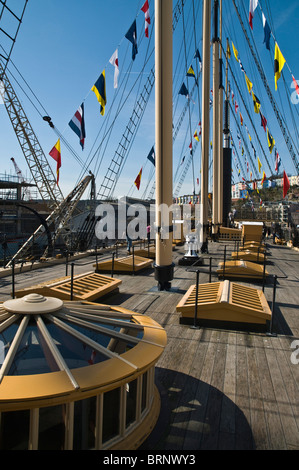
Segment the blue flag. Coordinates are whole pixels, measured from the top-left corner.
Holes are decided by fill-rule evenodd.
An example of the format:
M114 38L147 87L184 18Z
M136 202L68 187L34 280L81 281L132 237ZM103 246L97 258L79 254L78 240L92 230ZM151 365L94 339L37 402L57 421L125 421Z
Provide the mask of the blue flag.
M154 147L152 147L147 157L147 158L155 167L155 154Z
M125 36L132 44L132 58L134 62L136 56L138 52L137 41L137 30L136 21L135 19Z
M202 68L202 62L200 54L198 48L195 53L194 58L198 58L200 66L200 72Z
M84 103L82 103L79 107L78 109L69 123L69 125L73 131L77 134L80 140L80 144L82 148L83 151L84 147L84 144L86 135L85 131L84 110Z
M187 88L184 83L183 83L178 94L180 94L186 96L187 98L189 97L189 93Z
M264 32L264 39L263 43L265 43L268 50L270 50L270 39L271 31L268 23L263 13L262 12L262 17Z
M102 73L92 88L101 106L100 110L100 114L104 116L105 112L105 107L107 102L106 93L106 91L105 70L104 69Z
M199 62L201 63L202 62L200 54L198 48L195 53L194 58L198 58Z

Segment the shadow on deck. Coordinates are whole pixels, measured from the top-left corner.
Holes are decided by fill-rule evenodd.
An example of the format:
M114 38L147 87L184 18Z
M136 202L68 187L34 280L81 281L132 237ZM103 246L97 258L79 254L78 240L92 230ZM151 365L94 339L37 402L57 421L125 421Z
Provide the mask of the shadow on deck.
M193 377L177 371L156 367L156 383L160 393L161 401L161 411L156 427L138 450L214 450L239 450L252 450L256 448L250 427L242 411L224 394L216 388Z

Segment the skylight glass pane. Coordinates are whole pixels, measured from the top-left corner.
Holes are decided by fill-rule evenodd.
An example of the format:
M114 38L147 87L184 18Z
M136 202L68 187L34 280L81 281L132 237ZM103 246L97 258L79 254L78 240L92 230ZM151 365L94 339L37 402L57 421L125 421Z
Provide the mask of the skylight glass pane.
M42 339L35 324L27 327L8 373L8 375L32 375L57 371L58 368L47 346Z
M59 327L53 324L48 324L47 327L56 345L67 365L71 369L82 367L98 363L108 359L100 353L94 350L89 346L84 343L72 335L66 332Z

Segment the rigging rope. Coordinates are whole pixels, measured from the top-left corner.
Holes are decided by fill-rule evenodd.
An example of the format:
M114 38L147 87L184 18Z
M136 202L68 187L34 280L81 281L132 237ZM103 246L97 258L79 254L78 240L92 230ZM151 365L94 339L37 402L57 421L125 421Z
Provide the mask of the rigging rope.
M40 117L45 121L49 122L50 126L68 149L73 156L77 161L82 168L86 171L88 171L85 163L78 155L68 142L52 122L51 119L44 119L46 113L46 117L49 117L49 114L36 95L24 77L13 62L11 59L10 62L12 64L16 71L20 76L24 83L28 88L37 102L40 106L41 110L37 106L30 97L29 95L16 77L11 71L9 67L7 67L6 73L9 72L9 73L16 83L20 88L28 100L34 108ZM5 50L4 49L0 44L1 49ZM41 111L43 109L43 114Z

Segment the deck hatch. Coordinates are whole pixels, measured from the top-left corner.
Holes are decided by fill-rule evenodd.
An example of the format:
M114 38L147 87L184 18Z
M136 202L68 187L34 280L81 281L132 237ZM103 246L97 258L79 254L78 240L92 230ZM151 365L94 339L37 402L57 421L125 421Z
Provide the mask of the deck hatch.
M73 300L81 300L92 301L97 299L118 288L122 281L114 278L108 277L98 273L91 272L75 276L74 275L73 286ZM62 300L70 300L71 294L71 280L70 275L62 278L56 279L20 290L16 291L16 297L21 297L32 292L47 296L54 296Z
M227 280L225 281L198 285L197 319L227 322L266 325L266 322L271 320L271 311L262 290L249 287ZM181 323L188 319L194 319L195 312L196 292L196 285L192 285L188 290L176 307L177 311L181 313Z

